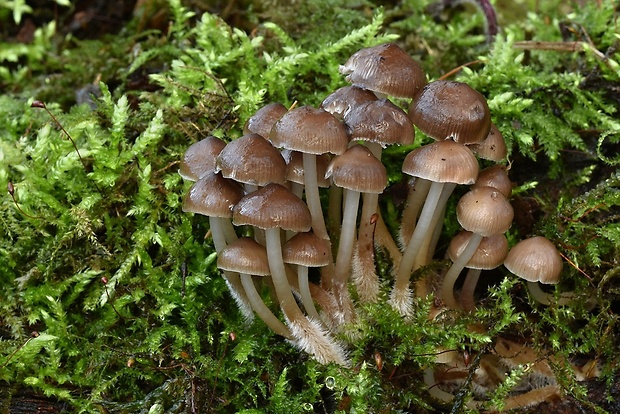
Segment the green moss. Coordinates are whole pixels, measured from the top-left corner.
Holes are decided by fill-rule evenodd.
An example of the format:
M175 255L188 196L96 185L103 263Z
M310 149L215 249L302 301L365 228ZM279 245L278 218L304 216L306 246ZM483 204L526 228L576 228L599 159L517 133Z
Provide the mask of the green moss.
M601 363L602 381L610 384L618 377L614 354L618 346L617 327L620 183L617 170L618 86L614 1L589 2L566 16L552 7L507 23L493 45L485 43L482 18L473 8L456 9L433 18L429 0L377 7L373 2L321 1L293 9L270 2L252 5L239 27L250 25L253 32L232 26L215 15L169 1L171 21L167 34L154 30L137 34L135 21L119 34L98 40L81 40L56 33L53 21L39 27L31 44L1 43L0 83L7 92L0 97L0 186L13 185L15 200L6 192L0 208L0 379L13 387L22 387L68 403L72 411L144 412L186 412L193 406L215 412L355 412L447 410L426 395L422 371L433 364L438 347L474 353L488 350L496 337L509 334L529 338L535 349L569 358L595 358ZM229 139L240 136L243 123L261 104L272 101L317 105L332 90L346 83L337 69L356 49L393 40L405 46L434 79L460 64L480 60L455 75L487 96L493 117L512 149L512 177L523 191L517 196L537 199L536 221L528 231L552 238L571 262L557 291L574 290L578 299L572 306L544 308L528 300L521 283L507 278L493 286L475 315L447 314L441 322L426 320L430 301L418 301L415 321L403 321L384 302L361 309L359 340L350 346L352 369L318 365L257 323L247 327L230 299L217 269L206 218L181 213L182 198L188 187L177 174L177 162L188 145L211 133ZM514 43L528 39L557 42L564 40L559 27L568 28L565 40L590 43L584 51L519 50ZM592 401L564 363L552 367L566 394L602 411L605 401ZM401 181L400 163L408 147L386 152L391 184ZM72 144L43 109L29 107L34 99L43 100L75 142L86 165L82 164ZM74 92L88 84L97 93L92 106L76 104ZM16 1L11 14L0 14L0 21L8 22L29 11ZM508 381L491 397L498 405L513 388ZM444 239L456 229L454 214L449 214ZM386 222L398 223L398 210L392 203ZM470 398L465 388L451 410ZM382 275L387 281L388 261L381 256ZM470 330L474 322L486 328L484 334ZM438 261L427 272L446 267ZM594 296L597 306L592 310L588 297ZM514 229L509 240L520 237Z

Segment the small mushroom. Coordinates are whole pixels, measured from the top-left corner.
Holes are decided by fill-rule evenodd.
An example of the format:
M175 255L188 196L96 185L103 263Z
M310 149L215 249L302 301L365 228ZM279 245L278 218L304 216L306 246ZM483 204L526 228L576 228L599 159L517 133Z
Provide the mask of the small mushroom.
M191 145L185 152L180 164L179 173L183 179L190 181L196 181L204 175L214 170L216 159L219 154L226 145L224 141L219 138L213 136L209 136Z

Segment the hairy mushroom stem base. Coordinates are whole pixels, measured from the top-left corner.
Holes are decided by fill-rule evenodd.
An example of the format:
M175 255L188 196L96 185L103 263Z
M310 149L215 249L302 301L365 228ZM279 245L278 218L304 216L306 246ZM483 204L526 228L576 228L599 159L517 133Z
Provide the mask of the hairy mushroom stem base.
M289 340L293 340L294 339L290 331L271 311L265 304L256 289L251 275L241 273L240 276L243 287L253 309L271 330L277 334L280 335Z
M353 259L353 267L352 278L357 288L357 292L361 301L367 303L377 302L379 291L379 280L375 269L374 240L374 232L378 218L377 210L378 200L378 194L370 193L364 193L362 196L362 208L358 238L358 242L354 250Z
M288 325L293 335L296 339L296 343L301 349L315 357L322 364L332 362L346 366L348 362L340 345L330 338L328 333L321 327L319 322L310 320L302 313L295 300L288 282L282 256L280 232L279 228L275 227L266 229L266 245L270 271L280 306L285 316Z

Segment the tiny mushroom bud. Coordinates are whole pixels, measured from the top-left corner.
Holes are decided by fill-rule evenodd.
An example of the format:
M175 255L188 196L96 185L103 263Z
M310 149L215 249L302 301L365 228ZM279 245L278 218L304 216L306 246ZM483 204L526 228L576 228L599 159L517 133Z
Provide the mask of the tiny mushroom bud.
M470 145L470 149L480 158L496 162L501 162L507 157L507 147L502 134L493 122L491 122L491 127L487 136L483 141Z

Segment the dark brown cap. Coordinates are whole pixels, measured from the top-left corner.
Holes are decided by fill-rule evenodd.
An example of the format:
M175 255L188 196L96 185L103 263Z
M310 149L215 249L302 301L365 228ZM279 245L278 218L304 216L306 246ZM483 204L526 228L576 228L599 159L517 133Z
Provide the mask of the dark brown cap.
M250 133L230 142L221 152L217 158L216 165L216 172L220 171L224 177L233 179L239 182L263 186L271 182L282 183L286 182L286 164L280 152L268 141L258 134Z
M215 217L221 217L228 218L232 217L232 208L240 201L244 194L242 187L235 181L224 178L219 174L210 172L194 183L190 189L184 200L183 207L183 211Z
M420 65L416 62L403 50L395 44L390 43L362 49L352 55L345 64L340 66L340 72L346 76L346 80L353 85L374 91L389 96L404 98L414 98L426 83L426 77Z
M188 147L180 163L179 174L185 179L191 181L195 181L208 172L212 172L215 168L216 159L219 154L226 145L225 141L213 136L209 136L195 143Z
M358 144L354 145L342 154L332 159L327 169L326 178L331 178L336 186L356 191L377 194L382 193L387 185L387 174L385 166L375 157L367 147Z
M276 122L270 134L270 140L275 147L288 149L316 155L327 153L342 154L347 148L349 140L344 124L330 113L324 110L307 106L303 106L290 110Z
M268 139L271 130L274 124L287 112L287 108L282 103L271 103L262 107L251 116L246 122L243 130L244 134L253 133L259 134L266 139Z
M287 241L283 248L283 261L287 263L309 267L319 267L326 266L330 260L329 249L330 247L328 241L317 236L312 232L304 232L295 235Z
M270 276L270 271L267 253L265 247L260 244L253 239L248 237L241 237L221 250L217 258L217 266L220 270L259 276Z
M303 165L303 155L301 152L289 150L282 150L281 154L285 160L287 165L287 173L286 178L288 181L300 184L304 184L304 175L305 173ZM316 157L317 181L319 187L326 188L330 186L330 181L324 177L331 157L327 154L321 154Z
M437 140L451 139L462 144L470 144L482 142L488 135L491 124L490 112L485 98L478 92L464 83L445 80L439 80L426 85L420 94L410 105L409 115L414 124L424 133Z
M233 210L233 224L238 226L241 225L249 225L264 229L273 228L278 228L298 232L304 232L309 231L312 223L312 219L308 208L304 202L280 184L272 183L258 190L246 195L238 202Z
M411 121L403 110L385 98L364 103L354 108L344 116L344 122L347 128L351 140L363 140L377 143L384 147L393 144L409 145L413 143L414 139L414 129Z
M507 147L503 135L492 121L491 127L487 136L482 142L470 145L471 150L480 158L496 162L503 161L507 155Z
M408 153L403 162L402 169L404 173L436 182L446 182L470 185L474 183L479 171L478 161L470 150L466 147L453 141L448 140L446 141L436 141Z
M364 103L370 102L378 99L376 95L369 90L350 85L337 89L324 99L320 107L330 113L331 113L341 119L352 109Z

